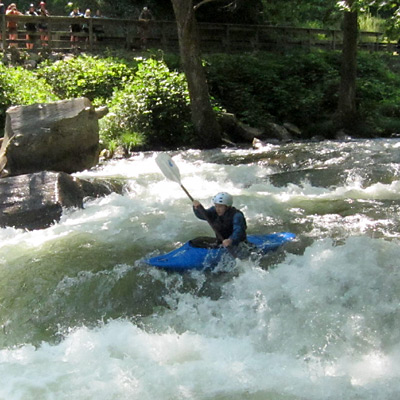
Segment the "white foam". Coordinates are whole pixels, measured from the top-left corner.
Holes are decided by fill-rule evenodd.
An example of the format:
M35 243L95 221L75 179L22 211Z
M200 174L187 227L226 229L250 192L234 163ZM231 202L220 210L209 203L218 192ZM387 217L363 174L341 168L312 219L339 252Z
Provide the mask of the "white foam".
M220 190L232 191L237 206L245 211L251 231L272 231L277 222L298 224L301 236L312 238L302 254L286 253L269 272L249 261L238 262L234 273L177 275L143 267L132 254L132 263L101 263L100 257L118 258L118 251L137 246L141 257L150 252L173 247L195 236L212 233L208 225L193 216L189 199L178 185L163 178L154 161L155 155L139 155L129 160L111 161L95 171L86 171L76 175L83 178L102 177L123 179L130 190L122 195L115 194L87 202L84 209L66 211L60 222L44 230L31 232L9 228L0 230L0 286L2 338L7 342L9 329L20 329L16 347L0 349L0 398L10 400L39 399L117 399L164 400L197 399L233 400L300 399L315 400L348 399L379 400L396 399L400 391L400 329L399 306L400 302L399 241L394 239L396 219L368 215L358 210L343 216L332 204L396 201L399 195L399 180L366 186L356 174L340 186L316 187L307 182L276 187L266 177L277 169L265 163L236 166L220 164L218 152L208 154L192 151L174 156L182 176L182 182L193 196L209 207L211 197ZM130 299L130 319L118 318L102 321L79 319L81 310L117 310L124 298ZM59 341L43 342L36 347L22 340L31 327L46 330L53 317L60 323ZM248 151L222 150L223 155L246 156ZM339 146L327 143L326 152L339 152ZM333 157L343 163L352 153ZM387 151L387 143L377 143L378 151ZM363 147L368 151L374 144L366 142ZM376 238L371 234L378 226L380 230Z

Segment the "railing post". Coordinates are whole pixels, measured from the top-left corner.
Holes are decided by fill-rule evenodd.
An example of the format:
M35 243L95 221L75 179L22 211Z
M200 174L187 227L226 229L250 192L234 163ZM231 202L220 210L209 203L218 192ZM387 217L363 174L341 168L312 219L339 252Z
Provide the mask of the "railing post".
M230 30L230 25L226 25L226 50L229 54L231 47Z
M51 50L52 48L53 43L52 42L53 38L52 37L52 26L51 22L47 24L47 39L48 37L47 46L48 50Z
M93 35L93 19L91 16L89 19L89 49L92 53L93 49L93 44L94 40Z
M1 15L1 35L2 47L5 51L7 47L6 34L6 23L5 14Z
M168 47L167 37L166 30L166 26L164 22L165 21L159 21L158 24L161 31L161 45L163 50L166 51L167 51Z

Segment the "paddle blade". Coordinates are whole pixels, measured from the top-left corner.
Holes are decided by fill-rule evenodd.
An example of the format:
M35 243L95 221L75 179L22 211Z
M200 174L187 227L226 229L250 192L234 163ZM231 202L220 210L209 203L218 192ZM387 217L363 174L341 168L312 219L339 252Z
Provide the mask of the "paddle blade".
M160 153L156 158L155 160L158 166L166 178L181 184L181 181L180 172L178 168L170 156L166 153Z

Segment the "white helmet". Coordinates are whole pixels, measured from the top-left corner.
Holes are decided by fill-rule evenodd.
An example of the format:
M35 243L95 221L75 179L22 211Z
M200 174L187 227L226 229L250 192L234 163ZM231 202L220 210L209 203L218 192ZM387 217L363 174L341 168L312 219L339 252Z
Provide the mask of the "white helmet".
M216 204L227 205L225 206L231 207L233 203L233 197L228 193L224 192L220 192L213 197L213 203Z

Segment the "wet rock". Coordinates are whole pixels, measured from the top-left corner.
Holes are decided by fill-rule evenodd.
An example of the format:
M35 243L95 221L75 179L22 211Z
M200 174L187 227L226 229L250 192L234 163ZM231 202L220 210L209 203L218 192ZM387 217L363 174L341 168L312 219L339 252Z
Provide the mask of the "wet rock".
M286 142L290 141L293 139L288 130L283 126L273 123L269 123L265 125L265 130L264 134L261 139L264 140L275 139Z
M46 228L54 222L59 220L61 216L63 207L83 207L83 195L82 191L70 175L63 173L42 172L38 173L0 179L0 227L10 226L18 228L35 229Z
M18 106L12 107L7 110L4 140L0 149L0 171L6 172L7 176L13 176L47 170L71 173L91 168L97 164L99 155L99 131L98 120L108 111L104 109L95 111L88 99L83 98L55 102L47 104L36 104L28 106Z
M263 131L260 129L251 127L239 121L234 114L228 113L223 113L219 118L219 123L223 132L227 135L230 140L235 141L243 142L243 141L251 143L255 137L260 137L263 135Z
M113 192L122 192L123 185L111 182L91 182L73 177L67 173L44 172L28 174L0 179L0 227L4 227L8 226L17 228L21 228L30 230L46 228L55 222L60 220L64 208L72 208L70 207L82 208L84 199L88 197L92 198L107 195Z
M300 138L302 134L301 130L295 125L291 123L285 122L283 125L283 127L287 129L288 132L292 135L298 137L296 138Z
M337 132L336 131L335 138L336 140L345 141L353 140L352 139L352 137L343 129L342 129Z

